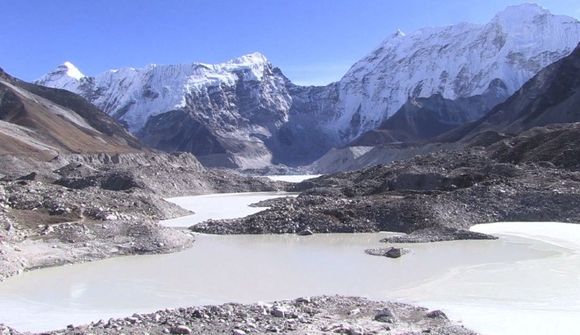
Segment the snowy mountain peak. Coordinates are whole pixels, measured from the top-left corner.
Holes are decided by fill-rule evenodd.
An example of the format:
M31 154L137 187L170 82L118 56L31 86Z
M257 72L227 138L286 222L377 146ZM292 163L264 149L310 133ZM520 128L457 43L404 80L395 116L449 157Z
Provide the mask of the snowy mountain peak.
M264 71L266 67L270 66L270 64L266 57L262 54L258 52L254 52L231 60L225 63L213 66L216 71L221 72L243 72L244 80L254 80L261 81L263 77Z
M66 69L66 75L67 75L72 78L79 80L85 76L75 65L68 61L66 61L60 66Z
M391 37L354 65L340 81L340 114L335 123L342 131L343 139L348 140L357 136L363 131L374 128L381 122L392 115L411 97L428 97L437 93L450 100L483 94L495 79L501 79L507 89L507 94L512 94L541 69L571 52L580 40L580 23L571 17L552 14L547 10L533 3L509 7L499 13L487 24L462 23L446 27L424 28L402 37ZM355 120L358 125L355 132L351 127Z
M230 64L249 65L265 64L269 63L269 62L266 57L262 53L258 52L254 52L254 53L247 54L237 58L231 60L226 63Z
M394 38L401 37L405 37L406 35L401 29L397 29L397 31L391 36Z
M506 20L519 21L532 19L538 16L545 15L552 15L550 11L539 5L534 3L524 3L522 4L509 6L505 9L495 15L494 20Z
M68 61L66 61L51 72L45 75L35 82L38 84L53 87L69 90L74 92L78 86L80 82L85 76L75 65Z
M74 64L69 61L65 61L65 62L56 67L54 70L43 77L44 78L49 76L53 78L58 77L65 77L73 79L78 80L85 77L85 76Z
M406 34L399 30L389 36L375 49L351 67L339 82L323 87L303 87L288 84L287 79L278 73L261 53L252 53L218 64L195 63L172 65L152 65L142 68L123 68L84 78L70 66L49 74L36 83L67 89L83 96L126 125L132 132L137 133L150 145L167 150L184 150L211 157L216 153L244 151L245 167L258 158L266 160L270 152L294 159L304 159L303 151L322 152L332 146L344 145L369 130L374 129L412 98L426 98L436 95L452 100L483 95L496 97L498 101L512 94L543 68L570 53L580 41L580 23L572 17L553 15L538 5L525 4L506 8L486 24L460 23L452 26L425 28ZM182 136L173 134L177 128L182 128ZM315 151L309 149L314 142L319 143Z
M150 117L171 110L185 108L191 96L201 96L206 95L215 90L234 88L240 81L251 83L262 82L270 72L271 65L263 54L255 52L217 64L196 63L165 65L152 64L139 68L128 67L109 70L94 77L85 77L71 62L66 62L54 71L49 73L36 82L42 85L66 89L87 98L106 112L125 122L130 130L134 132L140 130Z

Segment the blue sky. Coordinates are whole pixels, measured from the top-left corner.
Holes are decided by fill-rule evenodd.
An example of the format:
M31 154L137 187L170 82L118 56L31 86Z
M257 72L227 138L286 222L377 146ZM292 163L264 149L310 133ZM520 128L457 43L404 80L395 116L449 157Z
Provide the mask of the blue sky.
M398 28L407 32L423 27L454 24L462 21L480 23L488 22L495 13L512 4L519 4L523 1L498 0L270 0L31 0L0 0L0 66L10 73L25 80L34 80L68 59L88 75L94 75L109 69L129 66L141 67L151 63L163 64L200 62L217 63L251 52L261 51L293 81L303 84L322 84L338 80L355 61L364 56ZM580 18L580 2L576 0L544 0L536 2L556 13Z

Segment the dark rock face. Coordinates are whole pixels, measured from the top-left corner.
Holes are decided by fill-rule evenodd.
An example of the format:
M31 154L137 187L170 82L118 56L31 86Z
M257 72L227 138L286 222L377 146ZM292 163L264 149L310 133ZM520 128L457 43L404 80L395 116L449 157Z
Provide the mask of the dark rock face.
M421 98L411 97L393 116L386 120L376 129L362 135L351 143L352 146L368 146L398 142L417 142L426 141L460 126L478 119L483 116L496 105L504 101L509 96L505 85L499 78L490 83L488 90L484 94L455 100L444 99L441 95L437 94L427 98Z
M194 115L183 110L177 110L151 117L145 127L139 135L146 144L164 151L172 151L191 152L199 156L204 156L212 154L225 154L226 150L222 145L217 137L211 133L209 129L203 124L194 119Z
M312 122L315 117L324 117L320 111L331 107L325 107L335 103L331 88L301 87L293 85L278 69L265 63L262 80L248 80L242 71L235 73L238 78L234 86L220 85L203 90L190 92L183 108L150 117L144 127L137 133L143 142L153 147L166 151L181 151L194 153L205 166L256 168L260 168L273 164L297 165L314 160L336 143L321 130L318 122Z
M519 90L503 103L497 106L489 113L477 121L462 127L442 137L442 139L455 141L459 140L467 141L478 134L487 131L501 132L511 134L516 134L535 127L545 126L551 124L580 122L580 45L568 56L556 62L542 70L530 80Z

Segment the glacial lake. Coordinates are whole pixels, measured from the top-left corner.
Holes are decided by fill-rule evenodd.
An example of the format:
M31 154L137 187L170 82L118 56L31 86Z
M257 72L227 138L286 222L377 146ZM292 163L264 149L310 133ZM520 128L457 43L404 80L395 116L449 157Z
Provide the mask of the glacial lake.
M242 217L256 213L265 209L260 207L251 207L247 205L261 201L286 196L298 196L295 194L280 192L247 192L245 193L230 193L212 194L193 196L178 197L165 199L169 201L194 212L194 214L174 219L162 221L162 224L169 227L187 227L211 219L229 219ZM294 183L298 183L308 179L315 178L321 175L274 175L265 177L275 181L284 181Z
M14 277L0 284L0 322L22 331L39 331L62 328L71 323L76 325L113 317L125 317L137 312L152 312L159 309L230 302L248 303L327 294L357 295L374 299L402 301L444 310L450 317L483 334L580 334L580 226L555 223L502 223L475 226L474 230L498 234L502 238L495 241L461 241L408 245L413 252L397 260L366 255L364 249L385 246L378 241L389 233L361 234L319 234L311 236L276 235L256 236L226 236L198 235L192 248L175 254L122 257L89 263L37 270ZM185 207L195 210L212 203L210 207L228 208L231 202L241 203L246 198L246 205L255 202L256 197L280 196L285 194L224 195L188 197Z

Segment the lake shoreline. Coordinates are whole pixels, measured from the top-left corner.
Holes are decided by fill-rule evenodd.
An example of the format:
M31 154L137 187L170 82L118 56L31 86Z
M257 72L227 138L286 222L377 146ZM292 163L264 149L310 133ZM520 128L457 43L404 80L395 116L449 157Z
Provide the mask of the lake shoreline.
M503 250L501 246L506 245L503 238L497 241L461 241L421 244L415 245L411 254L399 260L384 259L379 257L372 257L364 254L364 250L368 245L381 244L377 242L388 234L319 234L314 236L270 235L253 236L249 235L241 236L225 236L213 235L197 236L197 251L190 249L180 253L155 256L134 256L126 258L115 258L92 264L74 265L75 269L64 267L42 270L41 272L29 273L19 280L13 280L11 285L16 284L19 291L26 290L23 288L36 282L34 274L47 273L54 273L54 279L60 281L67 277L57 273L77 273L82 284L91 286L90 281L81 278L93 278L92 271L96 274L103 272L106 268L116 264L111 270L109 278L113 278L121 283L126 282L130 277L121 276L116 272L125 269L131 272L140 269L144 264L150 263L151 275L165 268L164 272L168 278L178 278L178 273L183 273L178 268L190 268L203 272L207 282L192 282L193 287L203 288L211 287L212 283L217 287L215 293L207 292L207 298L215 297L218 301L209 301L201 304L216 306L228 301L236 301L243 304L247 304L253 301L277 301L281 298L301 296L317 296L322 293L327 294L334 292L344 296L365 296L371 300L378 301L397 301L418 306L425 306L435 309L442 309L453 320L463 320L465 325L472 329L478 329L471 326L473 322L473 316L468 315L465 317L457 313L457 305L449 310L449 305L443 301L439 302L433 301L424 301L420 299L425 294L418 294L419 300L405 298L395 298L389 294L380 297L375 295L367 296L368 293L335 288L331 285L324 291L314 289L305 293L300 287L309 287L313 280L302 276L313 273L309 270L313 265L320 271L326 272L326 268L338 260L354 265L369 262L376 265L362 267L356 266L351 270L357 274L350 282L350 286L360 281L360 276L367 278L366 283L372 287L377 284L376 289L390 287L387 291L404 292L406 286L410 288L422 286L421 281L417 282L412 281L408 282L403 273L410 273L409 270L418 268L417 261L423 260L429 254L435 259L427 261L434 269L438 269L433 279L444 278L449 269L461 269L472 261L468 261L458 268L447 261L441 263L446 257L451 257L449 261L453 259L454 250L460 250L459 255L465 256L486 254L484 250L494 251L497 257L486 260L481 264L490 264L507 261L504 256L511 255L516 265L537 259L542 259L556 255L553 250L560 250L560 247L534 239L519 238L507 244L511 248ZM253 255L262 255L279 264L286 264L289 272L299 276L291 280L296 280L295 290L277 297L276 293L258 298L252 298L251 288L244 286L242 281L238 280L235 291L242 291L247 293L246 297L227 298L230 293L223 292L217 293L228 286L224 284L216 285L215 276L207 272L211 265L217 263L223 265L226 277L231 278L237 278L244 273L254 273L256 269L265 267L271 269L272 267L259 258L255 259L256 265L248 268L249 263L243 263L253 259ZM158 286L160 287L171 287L171 291L176 290L185 294L181 300L175 301L165 307L175 308L175 314L180 312L179 306L201 306L197 303L192 304L192 298L200 294L195 290L190 290L180 285L176 286L174 282L173 284ZM125 307L123 312L113 316L113 320L119 320L121 327L128 326L126 317L117 319L123 315L127 316L134 312L140 314L151 314L154 309L162 309L163 304L152 304L156 308L143 311L136 307ZM296 252L302 253L310 258L318 259L329 265L321 267L315 263L301 270L294 268L297 260L292 260ZM394 287L383 279L378 274L366 273L363 268L371 269L378 267L384 267L391 277L398 282L402 281L405 285L398 287ZM317 254L313 248L318 244L317 240L322 241L330 241L330 245L325 242L320 247L327 245L332 247L325 251L326 256ZM84 319L84 321L73 320L71 316L62 320L64 325L73 322L77 324L88 324L89 320L97 320L103 317L95 316ZM329 273L328 278L318 280L316 282L327 283L341 273L338 267L336 273ZM39 311L33 311L37 308L27 303L21 307L27 309L30 316L42 313ZM280 283L280 281L273 278L269 280L267 276L268 270L258 277L267 282ZM159 290L155 287L148 287L147 292L158 292L163 296L170 291ZM204 262L205 266L196 265L188 261L192 256ZM174 263L179 267L169 272L168 263L170 259L175 259ZM356 261L342 251L345 246L351 245L349 254L356 256ZM262 282L258 283L253 281L255 275L251 275L248 279L252 285L265 286ZM390 267L407 264L397 272L392 272ZM223 254L218 260L208 256L215 255L216 251ZM528 249L526 245L533 246L533 249L540 248L530 255ZM272 285L269 289L273 292L278 292L279 285ZM139 271L141 277L150 278L150 273ZM477 250L476 245L487 246L486 249ZM51 287L50 281L45 278L41 280ZM122 294L120 299L127 300L131 300L131 294L124 299ZM282 249L273 254L266 248L273 248L272 251ZM440 289L428 289L432 292L440 291ZM51 313L42 317L52 318ZM85 275L86 269L94 269ZM117 291L113 286L106 289ZM71 284L61 283L65 288ZM432 254L434 251L442 249L439 253ZM578 227L573 225L567 225L574 229ZM25 284L22 280L24 279L31 283ZM542 249L551 250L548 254ZM140 294L136 292L137 296L142 296L145 292ZM491 332L480 332L485 335ZM53 299L60 300L56 295ZM68 295L68 290L62 292ZM291 278L284 275L287 280ZM53 312L58 314L58 309ZM358 241L354 245L352 241ZM72 285L71 289L78 285ZM115 305L112 303L105 306ZM211 250L206 248L212 246ZM26 301L34 298L30 297ZM429 278L428 282L433 281ZM51 327L47 329L56 329ZM398 295L403 297L406 295Z
M188 236L192 236L191 233L186 230L182 229L179 229L164 227L159 223L155 224L160 227L160 229L166 230L169 232L174 232L179 234L183 234ZM131 324L127 324L127 318L123 319L120 319L112 323L115 324L115 322L119 322L120 327L124 329L132 329ZM480 225L475 227L471 229L475 232L473 233L478 233L484 234L491 233L495 232L492 230L490 231L479 229L479 227L486 226L488 225ZM189 244L188 244L184 247L183 248L178 246L178 247L171 250L169 251L172 252L182 250L191 246L193 242L193 236L190 240ZM205 197L215 197L219 198L221 196L229 196L226 194L214 194L210 195L205 195ZM270 201L277 201L275 200L270 199L264 201L264 205L268 205ZM50 266L61 265L63 264L50 263L47 263L49 267ZM80 260L72 258L74 259L69 263L73 263L80 262L78 261ZM109 329L112 325L109 325L108 328L103 328L104 333L108 333L106 332L109 331L104 329ZM387 238L387 242L389 242L393 243L394 239ZM279 193L275 195L278 196L282 196L287 195L283 193L281 194ZM69 334L65 331L66 332L60 331L62 332L58 332L58 334ZM403 239L399 241L406 242L413 242ZM102 257L105 258L111 257L110 255L106 255ZM261 208L255 208L252 210L261 210ZM96 329L99 329L100 325L96 325ZM149 253L160 253L158 252L146 252ZM126 253L128 254L124 254L125 255L131 255L132 253ZM167 246L163 245L160 247L166 247L167 249ZM460 318L454 317L454 319L462 319ZM59 248L55 248L51 247L51 249L57 249ZM191 210L193 208L184 208L186 209L190 209ZM134 254L143 254L141 253L133 253ZM542 241L540 237L538 241ZM123 255L123 254L117 255L115 256L119 256ZM152 327L156 327L155 325L151 325ZM495 224L489 224L489 226L493 225ZM518 232L516 230L516 236ZM130 323L132 319L128 321ZM126 328L126 326L129 326L129 328ZM89 261L93 260L94 259L90 259ZM462 333L456 333L459 334L464 334ZM97 259L101 259L99 258L94 258ZM30 248L26 249L30 250ZM79 261L82 262L83 260ZM93 326L95 326L94 323ZM165 330L165 328L162 329ZM304 237L307 238L309 237ZM118 330L120 329L115 329Z
M323 333L363 334L390 331L401 333L405 332L456 335L475 335L476 333L449 320L443 312L399 303L373 301L358 297L322 296L255 304L231 304L182 308L171 310L163 310L146 314L135 314L125 318L94 322L84 326L70 327L64 330L44 332L42 334L61 335L85 334L89 333L97 335L125 333L134 334L233 334L237 335L279 333L290 334ZM20 335L21 333L6 327L2 334L11 335Z

